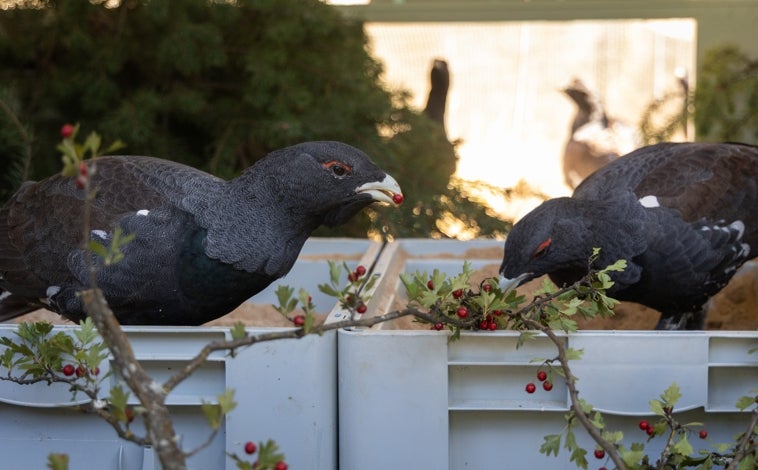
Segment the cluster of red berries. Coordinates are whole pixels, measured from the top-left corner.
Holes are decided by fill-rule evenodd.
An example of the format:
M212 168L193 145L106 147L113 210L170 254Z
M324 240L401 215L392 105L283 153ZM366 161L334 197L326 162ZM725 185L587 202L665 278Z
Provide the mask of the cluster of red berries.
M82 377L89 374L96 376L100 373L99 367L95 367L89 370L89 371L85 368L80 365L75 366L71 364L67 364L62 367L62 372L65 376L69 377L75 375L78 377Z
M244 450L246 454L250 455L254 454L257 450L257 445L251 441L247 441L244 446ZM288 465L283 461L279 461L274 465L274 470L288 470ZM257 460L252 466L255 469L258 465Z
M498 324L494 316L501 316L503 312L500 310L494 310L484 318L478 322L478 328L481 330L485 330L494 331L498 329ZM456 309L456 314L461 320L469 318L471 312L466 306L462 305ZM451 292L452 299L458 300L462 299L465 293L463 289L457 289ZM444 329L444 324L441 322L437 322L430 328L437 331ZM490 292L492 288L492 284L486 283L482 287L482 291ZM427 283L427 288L430 290L434 290L435 286L434 281L430 279Z
M88 177L88 168L85 162L79 162L79 170L75 182L77 189L85 189Z
M552 381L547 380L549 375L543 370L539 370L537 373L537 377L538 381L542 382L542 386L545 391L551 391L553 387ZM532 381L525 386L525 391L530 394L534 393L536 390L536 386Z
M350 282L354 282L358 281L361 277L365 275L367 271L364 265L358 265L355 270L349 273L348 276L348 281Z
M348 281L352 283L356 282L367 273L367 269L362 265L358 265L355 270L348 274ZM365 303L361 302L355 306L355 311L359 314L363 314L367 312L367 307ZM348 302L352 302L351 297L348 297Z
M655 433L654 428L648 421L644 419L640 421L638 425L639 429L646 432L648 436L652 436Z

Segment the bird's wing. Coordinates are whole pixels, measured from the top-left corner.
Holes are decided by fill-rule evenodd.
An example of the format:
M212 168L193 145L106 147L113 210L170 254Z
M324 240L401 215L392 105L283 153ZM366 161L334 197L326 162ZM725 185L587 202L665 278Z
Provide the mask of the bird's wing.
M755 203L758 199L758 147L748 145L734 144L670 143L644 147L633 152L597 171L576 188L573 197L583 199L603 199L625 189L634 192L639 199L646 198L645 203L674 209L680 212L685 221L693 222L701 219L733 221L746 214L739 209L746 203Z
M77 188L72 177L58 175L37 183L26 183L0 211L0 274L6 287L13 285L16 294L25 289L38 295L51 285L71 280L67 254L80 250L85 232L84 191ZM193 187L214 178L205 173L177 163L146 157L102 157L94 160L96 167L88 169L96 196L92 200L88 234L94 238L108 238L119 221L160 207L179 205Z

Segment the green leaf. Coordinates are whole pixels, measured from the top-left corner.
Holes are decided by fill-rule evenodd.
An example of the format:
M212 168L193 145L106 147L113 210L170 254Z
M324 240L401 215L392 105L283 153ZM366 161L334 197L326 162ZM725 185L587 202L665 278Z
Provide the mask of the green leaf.
M329 284L318 284L318 289L323 293L331 297L339 298L340 292Z
M688 456L694 452L692 445L688 441L686 434L682 433L679 440L673 444L672 448L672 452L686 456Z
M232 339L236 341L245 338L247 334L245 329L245 325L240 321L237 321L234 325L230 330L230 334Z
M559 434L551 434L543 437L543 442L540 447L539 452L549 457L552 453L557 457L560 449L561 435Z
M286 314L292 310L287 308L291 302L292 297L294 292L294 288L284 285L279 285L275 292L279 305L284 309Z
M52 453L48 455L48 461L47 465L50 470L68 470L69 466L69 455L62 453Z
M108 154L124 148L126 147L126 145L122 140L118 139L117 140L110 144L103 153Z
M672 383L664 392L661 396L662 401L667 404L673 407L679 400L682 396L680 389L676 383Z
M342 272L342 267L339 263L329 260L328 263L329 264L330 280L332 285L336 286L340 285L340 280Z
M612 444L617 444L622 441L624 436L622 431L603 431L602 436L606 441Z
M603 271L621 272L625 270L627 267L627 261L622 259L616 261L616 262L612 264L607 266Z
M582 448L575 448L572 452L570 456L570 461L574 462L578 467L585 469L588 467L588 462L586 458L587 451Z
M98 156L98 154L102 139L96 132L91 132L87 137L84 142L83 147L84 147L84 151L89 150L92 157Z
M619 454L623 462L629 467L634 467L642 460L646 453L645 454L644 446L638 443L633 443L630 450L628 450L622 446L619 449Z
M217 395L217 404L209 403L203 400L201 408L208 422L212 429L218 430L222 423L223 417L236 407L238 405L234 400L234 391L228 388L224 393Z
M566 348L566 357L568 361L578 360L582 358L584 351L583 349Z
M752 406L756 404L754 396L741 396L738 400L736 404L736 407L741 411L743 411Z
M217 395L218 403L221 408L222 413L227 414L236 408L237 404L234 398L235 393L233 389L226 389L224 393Z
M649 405L650 411L659 416L665 416L665 414L663 410L663 404L658 400L650 400Z

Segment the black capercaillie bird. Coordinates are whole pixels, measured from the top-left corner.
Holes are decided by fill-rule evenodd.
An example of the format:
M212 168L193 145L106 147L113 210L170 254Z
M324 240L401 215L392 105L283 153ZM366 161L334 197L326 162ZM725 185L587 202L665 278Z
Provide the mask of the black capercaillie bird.
M101 256L89 255L96 269L97 283L121 324L145 325L198 325L224 315L290 271L306 239L319 225L335 226L346 222L363 208L377 201L397 205L403 200L398 182L375 165L364 152L343 143L326 141L304 143L272 152L229 182L179 163L150 157L109 156L87 161L90 186L95 190L87 235L92 240L108 246L117 227L135 237L121 249L123 260L105 267ZM75 178L57 175L39 182L26 182L0 210L0 320L6 320L38 308L48 308L76 322L85 317L83 306L77 292L90 286L85 248L84 191L76 186Z
M616 299L640 303L662 312L656 329L703 329L705 315L704 306L708 299L722 289L745 261L758 256L758 146L733 143L664 143L641 148L609 164L592 174L577 187L572 196L548 200L518 221L506 238L504 258L500 270L505 284L518 285L546 273L558 285L571 284L586 275L588 260L595 246L601 250L596 265L601 268L622 258L627 261L626 271L611 274L615 284L608 293Z

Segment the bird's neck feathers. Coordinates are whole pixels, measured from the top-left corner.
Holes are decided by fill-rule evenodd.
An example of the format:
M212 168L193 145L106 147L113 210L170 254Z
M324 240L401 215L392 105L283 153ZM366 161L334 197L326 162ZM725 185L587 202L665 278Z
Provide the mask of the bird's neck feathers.
M206 212L198 222L207 232L205 243L206 254L210 257L232 265L236 268L251 272L257 271L270 275L284 275L294 263L301 248L311 233L321 222L316 218L300 211L292 211L291 194L278 187L275 178L248 169L239 177L229 181L214 199Z

